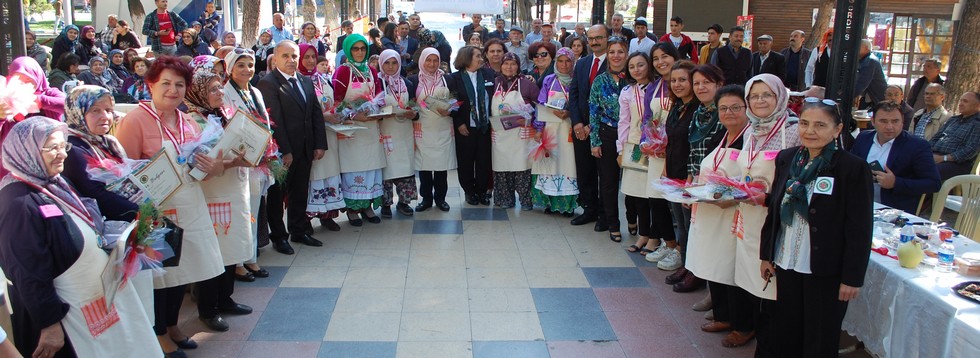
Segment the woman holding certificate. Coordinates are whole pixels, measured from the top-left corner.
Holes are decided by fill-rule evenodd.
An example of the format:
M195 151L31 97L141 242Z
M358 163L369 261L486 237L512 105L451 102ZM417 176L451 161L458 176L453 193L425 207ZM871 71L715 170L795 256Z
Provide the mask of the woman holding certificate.
M223 170L201 183L225 268L223 273L211 279L198 283L197 303L199 318L211 329L217 331L227 331L229 326L219 313L232 314L248 314L253 311L250 307L234 302L231 297L234 291L235 273L235 266L253 256L255 244L250 224L251 218L248 163L240 156L229 159L224 159L234 155L230 154L214 159L222 162ZM227 127L230 121L225 114L223 107L223 83L218 75L208 72L196 72L186 93L184 102L188 109L188 115L199 123L204 123L202 130L215 125Z
M372 223L380 223L381 219L374 212L374 208L381 206L383 193L383 175L382 170L387 164L383 146L380 140L381 134L377 117L363 112L349 115L348 120L353 120L357 125L366 128L355 131L352 137L345 136L338 143L340 156L341 186L350 223L355 226L362 225L362 218ZM347 35L343 45L348 61L338 67L333 77L334 100L339 103L343 101L353 104L371 100L382 91L376 71L367 66L369 42L360 34Z
M241 110L247 112L260 121L264 122L265 127L271 131L265 106L261 93L249 83L255 72L255 57L251 51L243 49L237 49L226 55L225 60L229 80L223 86L224 100L222 107L235 111ZM269 277L269 272L259 267L257 263L257 246L262 237L268 241L268 227L265 211L265 197L268 189L274 182L267 163L263 163L258 167L249 168L249 198L250 216L256 219L250 223L254 246L250 258L236 267L235 278L241 281L251 282L258 278Z
M117 131L118 138L128 156L135 159L149 159L162 150L167 154L164 158L169 159L180 172L182 185L160 208L163 215L169 217L184 230L181 256L178 267L168 267L164 276L154 278L155 333L163 352L171 354L186 349L194 349L198 345L177 327L178 317L186 284L203 281L223 273L221 252L201 185L189 175L191 168L185 164L190 154L180 146L196 137L201 130L199 125L193 119L177 109L184 99L187 86L191 83L192 69L175 57L162 56L155 60L146 76L154 100L142 103L123 118ZM213 174L220 173L223 169L219 163L204 155L196 154L195 159L200 169Z
M299 44L301 59L297 70L302 74L310 77L316 96L320 103L324 119L328 125L326 129L327 150L322 158L312 162L307 210L308 216L318 218L321 225L330 231L340 231L340 226L333 220L339 216L341 209L345 208L345 202L341 187L340 155L338 141L339 134L330 129L330 125L339 125L344 123L344 118L338 113L331 81L329 77L316 71L316 64L317 60L314 47L306 44Z
M379 59L381 70L379 77L385 96L385 105L393 109L392 114L382 119L380 124L382 140L387 158L387 166L383 169L384 189L382 216L392 217L391 207L395 191L398 196L397 212L410 217L415 213L410 205L413 200L417 199L417 187L415 179L415 153L414 120L418 119L418 114L408 103L415 98L416 84L407 81L400 75L401 67L400 54L394 50L388 49L381 52Z
M569 48L557 49L554 73L545 77L538 97L537 114L534 125L541 129L535 139L541 144L554 143L547 158L532 158L532 196L535 205L543 207L546 213L559 213L570 218L578 206L577 199L579 193L576 172L574 150L570 137L571 130L570 115L564 108L568 98L569 87L576 58Z
M515 206L515 191L519 197L522 210L532 210L530 162L527 148L534 135L535 129L532 122L534 113L533 105L540 92L533 80L520 74L520 59L515 53L506 53L502 61L501 72L494 82L494 93L491 99L491 147L493 178L493 194L495 206L502 208L511 208Z
M108 252L120 248L121 242L109 243L101 233L104 225L101 213L91 199L83 198L61 175L65 160L73 145L66 141L67 129L64 124L46 117L33 117L15 124L3 144L2 161L10 173L0 180L0 223L0 266L12 284L6 296L11 301L13 336L16 346L24 357L160 357L160 351L154 344L149 320L132 285L124 285L113 293L104 292L102 274L106 269L113 270L116 264Z
M415 211L424 211L435 205L441 210L448 211L450 206L445 202L448 189L448 171L457 167L453 124L447 101L453 97L447 84L448 75L439 68L440 62L438 50L432 48L426 48L421 51L419 74L411 77L407 81L416 84L415 96L420 108L418 121L414 122L415 152L415 166L418 171L420 195L423 200L416 206Z
M599 188L609 230L609 239L615 242L622 242L620 228L618 196L620 177L620 168L617 162L618 125L620 117L619 97L627 83L626 78L626 64L628 45L625 38L613 37L608 41L607 64L607 71L597 75L592 83L591 91L588 99L590 127L589 137L592 156L598 159Z

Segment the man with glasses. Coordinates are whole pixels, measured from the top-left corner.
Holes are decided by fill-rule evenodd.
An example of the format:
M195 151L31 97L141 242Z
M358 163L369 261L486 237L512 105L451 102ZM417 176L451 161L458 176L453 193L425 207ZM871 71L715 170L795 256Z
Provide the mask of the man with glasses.
M744 84L748 80L751 69L752 54L750 50L743 47L745 29L739 26L731 28L729 37L728 46L716 50L709 63L716 65L723 71L725 78L725 84Z
M608 227L599 196L598 164L596 159L592 156L589 138L589 105L588 100L591 90L591 85L597 75L606 71L605 61L608 47L609 28L602 24L598 24L591 27L587 32L587 37L591 54L578 60L575 66L569 92L569 100L565 107L570 113L573 128L576 171L580 193L578 199L579 205L583 207L584 212L571 220L571 225L583 225L592 222L596 222L594 230L598 232L608 231Z
M946 91L944 87L937 83L932 83L927 85L924 91L924 108L920 109L914 113L912 123L909 129L914 136L927 140L931 140L942 126L946 123L952 115L943 105L946 95Z
M908 93L907 101L912 108L917 111L927 106L926 102L924 89L929 84L934 84L944 85L944 80L940 75L942 66L942 62L937 59L926 59L922 65L923 75L914 82Z

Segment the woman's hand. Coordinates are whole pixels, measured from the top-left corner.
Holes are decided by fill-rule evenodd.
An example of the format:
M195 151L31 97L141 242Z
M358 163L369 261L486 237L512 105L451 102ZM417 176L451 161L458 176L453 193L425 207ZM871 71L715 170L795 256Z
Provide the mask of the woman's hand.
M760 265L760 273L763 280L766 281L770 280L773 277L775 277L775 273L776 271L772 263L768 261L762 261Z
M621 152L617 157L617 163L620 168L622 168L622 165L623 155Z
M224 161L220 159L215 159L218 158L223 158L223 151L219 150L216 157L212 158L202 153L195 154L196 168L208 173L207 177L218 175L221 175L224 171Z
M411 119L415 118L418 114L419 113L413 110L403 110L398 116L399 118L404 119Z
M738 204L738 201L732 200L717 200L719 201L705 202L719 207L723 209L726 209L734 206Z
M252 167L252 165L244 159L244 153L243 153L234 158L230 160L224 160L224 168L245 167Z
M446 109L440 108L439 107L436 111L439 115L444 117L449 116L450 116L450 112Z
M845 302L851 301L857 297L859 293L860 289L859 287L853 287L846 285L842 283L839 289L839 300Z
M602 158L601 147L593 147L591 148L592 156L593 156L597 158Z
M53 357L64 345L64 333L60 321L59 321L41 330L38 345L36 349L32 354L32 358L44 358Z
M551 109L552 113L556 116L561 119L568 119L569 117L569 112L566 110Z
M344 120L344 116L334 113L323 113L323 115L325 122L332 124L342 124Z
M352 120L356 122L363 122L368 121L367 113L363 112L358 112L353 116Z
M542 131L535 131L534 136L535 137L533 137L536 142L541 143L542 141Z
M748 193L749 197L744 199L738 201L744 203L751 205L757 206L761 205L765 205L766 193L762 193L755 191L751 191Z

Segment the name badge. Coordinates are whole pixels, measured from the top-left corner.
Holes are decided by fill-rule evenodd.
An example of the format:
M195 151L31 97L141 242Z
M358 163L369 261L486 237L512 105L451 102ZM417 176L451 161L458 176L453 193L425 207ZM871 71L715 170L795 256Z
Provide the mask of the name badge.
M362 85L362 83L360 82L355 82L351 84L351 88L354 89L361 89Z
M734 150L729 153L729 159L732 161L737 161L740 155L740 151Z
M834 177L818 177L815 182L814 190L814 194L830 195L833 193L834 183Z
M486 82L485 85L485 87L490 87L494 85L493 82Z
M764 158L766 161L770 161L775 159L778 155L779 152L777 151L767 151L765 152L764 153Z
M52 204L42 205L39 208L39 209L43 218L59 217L64 215L62 211L57 206Z

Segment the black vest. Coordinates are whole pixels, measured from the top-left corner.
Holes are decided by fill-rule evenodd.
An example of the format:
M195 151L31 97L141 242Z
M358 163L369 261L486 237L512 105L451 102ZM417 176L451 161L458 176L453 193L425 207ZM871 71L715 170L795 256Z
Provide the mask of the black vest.
M812 85L826 88L827 80L827 73L828 75L830 61L828 48L824 50L823 54L819 56L815 64L813 76L813 81Z

